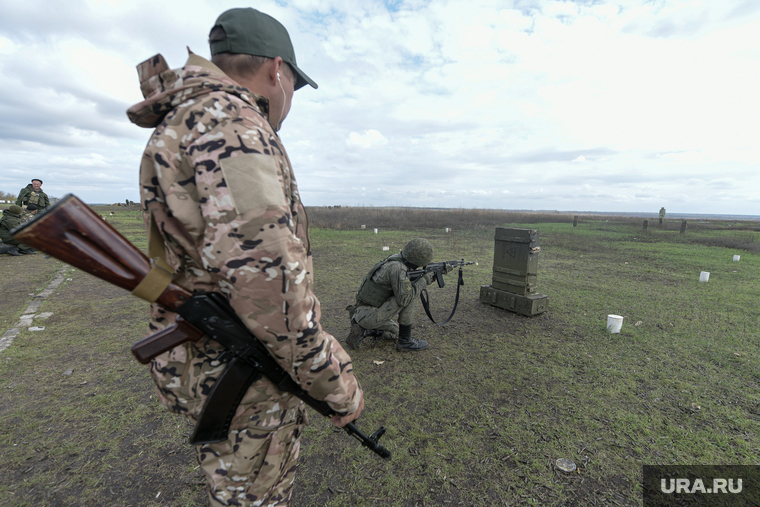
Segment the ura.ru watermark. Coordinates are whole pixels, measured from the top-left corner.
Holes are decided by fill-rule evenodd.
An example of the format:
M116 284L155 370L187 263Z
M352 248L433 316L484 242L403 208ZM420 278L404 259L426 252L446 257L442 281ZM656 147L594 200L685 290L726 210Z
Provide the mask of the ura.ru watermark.
M760 506L760 466L754 465L643 465L643 507L682 507L688 505L717 505L728 507Z
M685 478L662 478L660 482L660 492L667 494L694 494L698 493L707 494L737 494L742 492L743 484L742 478L714 478L705 480L698 478L692 480Z

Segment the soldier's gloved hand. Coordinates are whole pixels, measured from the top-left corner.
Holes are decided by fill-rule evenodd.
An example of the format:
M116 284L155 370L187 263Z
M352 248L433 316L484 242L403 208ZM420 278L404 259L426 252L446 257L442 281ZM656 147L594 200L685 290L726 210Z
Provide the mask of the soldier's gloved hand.
M443 274L447 274L453 271L454 271L455 267L448 264L444 264L442 272Z
M425 282L426 286L429 286L432 282L432 275L431 273L427 273L421 277Z

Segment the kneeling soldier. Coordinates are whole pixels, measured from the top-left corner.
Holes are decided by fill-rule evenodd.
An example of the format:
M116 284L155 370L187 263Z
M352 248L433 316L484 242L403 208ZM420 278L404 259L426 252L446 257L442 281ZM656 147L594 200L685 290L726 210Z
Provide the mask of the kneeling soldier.
M433 247L427 239L417 238L408 242L398 254L394 254L377 263L364 278L356 294L356 304L348 307L352 326L346 342L350 349L356 349L363 338L371 334L380 334L387 339L399 339L396 347L398 351L420 351L428 348L428 341L411 337L411 332L415 301L421 292L431 282L428 274L411 283L406 272L422 267L433 261Z
M0 240L2 240L4 246L8 246L12 247L6 253L15 256L19 256L23 254L32 254L36 253L33 248L28 245L21 243L13 238L10 233L11 229L21 224L22 220L23 209L17 205L12 205L3 212L2 219L0 219Z

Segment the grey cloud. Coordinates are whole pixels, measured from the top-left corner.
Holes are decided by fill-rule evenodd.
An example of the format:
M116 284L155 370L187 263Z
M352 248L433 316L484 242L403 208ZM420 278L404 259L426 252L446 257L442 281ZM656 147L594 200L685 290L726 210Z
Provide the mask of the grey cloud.
M75 106L61 109L52 104L37 102L32 105L15 100L14 96L1 95L0 100L0 138L30 141L58 146L73 146L82 144L71 136L71 128L119 139L124 137L136 139L141 137L137 128L131 128L123 112L126 108L122 109L123 122L115 121L115 114L110 117L81 110ZM111 108L113 113L118 106L112 103L114 101L104 100L103 108Z
M674 17L670 17L659 19L650 24L638 21L630 23L622 29L622 33L641 33L649 37L656 38L667 38L675 36L690 36L696 34L710 23L710 11L705 9L696 14L678 19Z
M62 37L80 38L85 34L88 41L101 48L117 54L131 54L143 52L145 47L159 48L168 39L177 41L178 49L183 49L186 44L193 44L198 48L207 48L206 37L217 12L216 8L199 9L197 4L194 9L208 14L185 17L182 23L166 22L176 18L177 10L183 8L181 4L166 2L152 3L149 10L141 3L121 3L117 9L94 10L84 0L75 0L54 3L55 15L40 15L52 9L50 2L43 0L26 0L19 2L5 2L0 20L0 33L14 41L27 44L42 41L54 43ZM145 58L152 56L146 53Z
M77 145L78 141L70 136L71 128L114 138L139 138L138 129L131 127L126 115L127 103L87 88L87 82L78 82L66 68L28 60L18 56L6 60L0 68L4 92L0 97L0 137L12 139L30 141L58 146Z
M520 11L523 15L530 16L541 12L541 6L542 2L539 0L499 0L497 3L497 7L501 9L512 9Z
M708 185L710 188L719 189L730 190L735 189L739 186L739 182L733 179L724 178L726 179L715 179L708 181Z
M747 0L742 3L734 8L726 17L727 20L731 20L745 18L754 14L760 11L760 4L755 0Z
M675 34L678 32L678 28L674 22L670 19L664 19L666 20L659 21L654 27L647 31L648 36L657 38L661 37L665 38Z
M559 161L568 162L572 161L581 156L585 157L588 160L615 155L617 151L607 148L594 148L596 149L563 151L549 149L545 150L520 154L506 158L511 162L529 164L536 163L555 162Z

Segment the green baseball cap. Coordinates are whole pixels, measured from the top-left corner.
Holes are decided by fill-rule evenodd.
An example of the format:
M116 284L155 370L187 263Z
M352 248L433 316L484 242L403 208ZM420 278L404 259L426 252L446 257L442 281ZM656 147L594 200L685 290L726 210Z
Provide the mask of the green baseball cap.
M226 11L217 18L214 26L221 26L227 34L227 40L211 42L210 47L211 55L226 52L237 54L246 54L270 58L281 57L295 72L296 82L294 88L297 90L309 83L315 90L319 86L297 66L294 49L286 28L274 18L253 8L234 8Z

